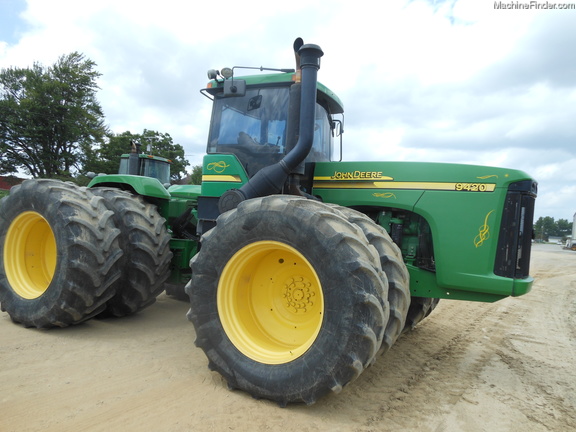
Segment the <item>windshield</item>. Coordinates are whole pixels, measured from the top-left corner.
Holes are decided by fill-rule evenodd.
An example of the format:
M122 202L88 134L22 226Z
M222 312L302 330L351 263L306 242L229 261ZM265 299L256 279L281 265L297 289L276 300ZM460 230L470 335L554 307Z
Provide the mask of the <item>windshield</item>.
M215 95L213 113L209 139L208 153L232 153L236 155L243 165L250 177L262 168L280 161L286 153L287 123L289 100L289 86L270 88L248 89L244 97L224 97L220 95ZM331 135L330 122L325 109L317 104L314 140L313 148L306 161L325 161L330 159L331 153Z
M166 162L150 159L142 159L141 162L143 162L141 166L141 175L158 179L162 184L170 184L170 164Z
M332 123L325 109L321 105L316 104L315 116L314 137L312 149L305 161L310 162L330 161L332 157Z
M139 157L139 175L149 177L156 178L163 184L170 183L170 165L168 162L145 158ZM119 170L119 174L128 174L129 170L129 158L126 156L121 158Z

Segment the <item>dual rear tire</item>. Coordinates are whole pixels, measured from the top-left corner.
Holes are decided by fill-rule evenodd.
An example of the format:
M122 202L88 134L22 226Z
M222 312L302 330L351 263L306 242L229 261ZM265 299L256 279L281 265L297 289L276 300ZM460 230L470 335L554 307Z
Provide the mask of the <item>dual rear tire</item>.
M167 246L169 237L156 210L141 200L120 192L95 193L70 183L53 180L28 180L12 188L10 194L0 202L0 308L9 314L13 320L27 327L46 328L74 325L101 314L121 316L136 312L152 303L166 278L171 254ZM126 229L143 219L147 221L142 228ZM158 270L145 268L160 262ZM135 216L141 210L145 216Z
M133 314L149 306L155 302L157 297L164 289L164 284L169 275L169 268L172 256L170 249L170 236L165 227L165 219L159 215L154 205L145 201L141 196L137 196L114 188L95 188L89 190L92 194L103 197L106 205L113 213L113 218L116 225L120 230L119 242L121 248L124 252L121 262L122 272L114 287L115 294L106 304L106 308L103 312L103 316L113 316L120 317Z

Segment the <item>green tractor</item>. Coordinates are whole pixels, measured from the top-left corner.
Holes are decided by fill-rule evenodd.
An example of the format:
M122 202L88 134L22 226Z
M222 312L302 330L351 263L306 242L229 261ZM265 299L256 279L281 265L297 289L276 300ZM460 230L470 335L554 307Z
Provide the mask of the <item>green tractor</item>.
M144 176L158 179L160 183L168 187L170 186L170 167L171 161L168 159L152 155L142 154L140 150L141 145L132 141L131 146L131 153L122 155L121 157L119 169L119 174L126 174Z
M119 174L95 176L87 188L52 180L27 180L0 203L0 304L13 320L27 327L47 328L75 325L95 316L128 316L150 305L166 287L188 294L190 304L189 318L196 330L196 343L207 355L210 369L218 371L232 387L283 405L294 402L313 403L328 392L338 392L392 346L401 334L413 328L432 311L440 299L490 302L527 293L533 284L529 269L533 214L538 184L528 175L518 170L482 166L407 162L344 162L332 160L342 136L342 103L334 93L317 81L322 49L298 39L294 43L296 70L257 69L267 72L238 78L234 73L237 68L209 72L210 83L202 92L212 100L213 108L201 186L175 185L167 187L159 174L169 161L140 154L137 150L126 156Z

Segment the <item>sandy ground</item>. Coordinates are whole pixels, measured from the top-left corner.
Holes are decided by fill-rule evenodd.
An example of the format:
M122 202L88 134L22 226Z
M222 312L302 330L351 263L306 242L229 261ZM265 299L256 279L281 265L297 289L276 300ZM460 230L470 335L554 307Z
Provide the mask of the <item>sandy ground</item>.
M537 279L531 294L491 304L442 301L436 310L412 332L402 337L392 349L338 395L331 395L310 406L290 406L283 409L268 401L256 400L240 391L229 391L219 375L208 370L205 355L192 344L195 337L193 327L186 319L187 304L162 295L156 304L136 316L120 319L93 320L73 328L45 331L26 329L12 323L6 313L0 314L0 431L267 431L271 430L324 431L563 431L576 430L576 253L562 250L558 245L537 245L533 251L532 273Z

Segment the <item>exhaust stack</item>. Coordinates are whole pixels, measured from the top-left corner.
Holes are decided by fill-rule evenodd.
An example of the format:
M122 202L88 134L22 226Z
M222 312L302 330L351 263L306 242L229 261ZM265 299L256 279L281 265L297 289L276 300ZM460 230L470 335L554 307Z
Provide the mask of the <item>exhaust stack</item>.
M310 152L313 143L317 85L317 73L320 67L320 59L324 54L319 46L314 44L303 44L302 38L298 38L294 43L296 62L301 72L301 90L299 138L294 148L281 160L277 163L264 168L259 171L245 184L239 189L233 189L226 192L221 196L218 205L220 213L231 210L244 200L275 194L281 191L289 175L303 162Z

